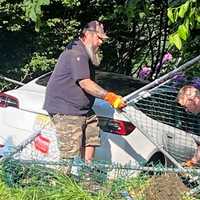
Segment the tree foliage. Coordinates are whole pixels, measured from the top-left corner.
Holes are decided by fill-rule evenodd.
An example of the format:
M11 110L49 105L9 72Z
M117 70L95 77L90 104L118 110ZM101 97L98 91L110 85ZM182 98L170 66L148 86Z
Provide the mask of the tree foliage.
M180 50L182 47L183 42L187 41L191 35L191 31L195 30L200 29L200 1L196 0L187 0L183 3L176 7L170 7L168 8L168 12L167 14L169 18L169 23L173 25L171 31L172 32L169 36L169 40L170 44L174 45Z
M42 12L42 6L47 5L51 4L50 3L50 0L24 0L23 5L23 10L25 11L25 15L28 20L29 18L34 22L35 22L36 26L35 24L35 30L38 31L39 31L40 23L40 17L41 17L43 13Z
M199 52L199 36L195 32L199 26L199 3L195 0L180 1L176 4L169 4L167 0L143 0L145 1L136 0L68 0L0 0L0 38L1 42L0 51L0 73L11 77L13 76L19 80L27 81L45 72L53 69L56 60L69 41L78 36L82 27L90 20L99 20L103 22L109 37L108 41L102 46L103 59L101 68L108 71L113 71L129 75L136 76L140 70L144 65L148 65L151 69L151 73L149 79L154 79L158 76L173 68L176 58L161 68L156 67L163 65L162 61L165 54L170 51L174 58L186 55L191 58ZM178 49L174 48L173 43Z

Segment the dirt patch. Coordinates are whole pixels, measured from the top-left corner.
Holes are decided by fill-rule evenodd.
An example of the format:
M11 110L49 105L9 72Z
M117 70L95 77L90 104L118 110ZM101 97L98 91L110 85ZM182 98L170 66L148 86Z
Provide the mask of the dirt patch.
M183 196L185 192L189 191L189 189L184 185L179 176L176 175L178 174L172 173L167 173L169 174L165 174L158 176L153 176L150 180L149 184L148 185L145 189L144 192L145 200L179 200L183 199Z

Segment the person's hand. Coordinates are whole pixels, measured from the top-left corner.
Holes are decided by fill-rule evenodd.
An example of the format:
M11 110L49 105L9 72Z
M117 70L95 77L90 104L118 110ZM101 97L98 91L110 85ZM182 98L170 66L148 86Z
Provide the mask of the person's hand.
M127 106L126 102L123 100L122 96L120 96L112 92L107 92L104 98L104 100L108 102L108 103L112 105L112 107L116 109L120 109L120 110Z

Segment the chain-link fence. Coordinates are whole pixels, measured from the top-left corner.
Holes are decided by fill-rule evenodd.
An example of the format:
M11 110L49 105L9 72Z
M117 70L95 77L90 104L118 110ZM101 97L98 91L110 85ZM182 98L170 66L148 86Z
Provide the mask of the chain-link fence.
M129 97L129 105L126 109L125 116L151 141L172 161L175 165L181 168L181 163L192 158L196 151L198 151L198 141L200 138L200 117L199 113L195 113L187 112L185 108L180 106L177 100L177 94L181 87L187 84L195 86L199 91L200 87L200 81L199 76L194 78L190 76L192 70L195 70L195 67L199 67L198 63L197 65L190 69L175 75L171 78L169 80L165 81L157 86L141 92L138 96L133 98Z
M191 190L195 188L199 185L199 171L191 170L184 171L176 168L167 168L160 165L148 167L132 165L123 166L118 164L115 165L102 162L95 162L89 166L80 160L76 165L71 161L52 163L49 162L45 164L41 162L26 161L9 159L2 162L0 168L0 199L26 199L48 199L52 200L59 199L103 199L107 200L114 199L118 200L122 199L153 200L151 199L159 200L163 199L167 200L176 199L200 199L198 192L191 194ZM74 166L79 167L79 176L75 176L70 173L66 175L66 172L69 166ZM108 175L112 171L112 178Z

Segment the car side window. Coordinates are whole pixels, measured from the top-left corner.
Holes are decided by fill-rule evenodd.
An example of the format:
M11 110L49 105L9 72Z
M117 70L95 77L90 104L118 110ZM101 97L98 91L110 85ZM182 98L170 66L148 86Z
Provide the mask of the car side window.
M43 86L45 86L46 88L49 79L52 73L53 72L48 72L50 73L45 74L39 78L36 82L36 84Z
M157 89L152 91L150 96L146 98L140 99L136 104L139 110L140 110L150 117L156 120L171 126L178 128L187 132L192 133L196 135L200 135L200 120L199 116L196 116L193 114L185 111L183 107L182 107L176 102L176 98L178 90L178 89L173 88L169 83L169 85L165 85L157 88Z

